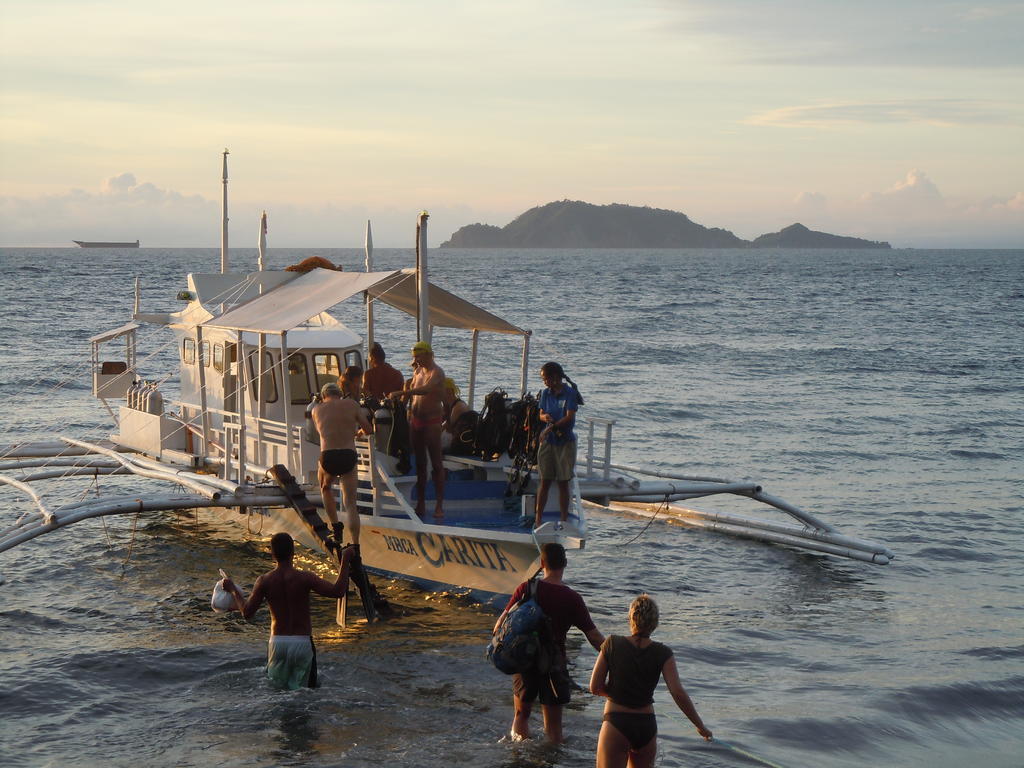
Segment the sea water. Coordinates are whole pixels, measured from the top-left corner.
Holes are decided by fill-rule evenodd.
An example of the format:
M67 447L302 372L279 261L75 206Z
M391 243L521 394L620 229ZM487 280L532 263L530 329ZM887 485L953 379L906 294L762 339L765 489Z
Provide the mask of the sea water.
M539 389L539 364L559 360L586 397L582 414L614 418L615 462L750 480L853 535L885 542L898 556L888 567L843 560L610 513L592 513L587 549L571 553L566 579L584 595L602 632L625 633L627 603L644 590L659 600L663 620L655 637L673 647L683 681L716 737L782 766L1022 766L1024 757L1024 250L433 251L432 276L437 283L532 331L530 389ZM90 521L36 539L0 556L0 763L6 766L334 766L592 766L603 703L580 690L564 714L569 742L558 748L501 741L511 722L511 682L483 659L493 613L456 594L432 594L398 582L380 583L397 616L373 626L336 627L332 601L313 601L322 688L286 694L268 689L262 672L269 619L264 609L252 623L210 610L209 593L222 567L245 586L270 566L262 530L243 537L200 513L154 513ZM129 321L137 275L143 311L175 311L185 273L218 271L217 251L0 249L0 444L56 433L99 439L110 431L110 415L90 395L89 336ZM662 685L657 694L660 766L753 766L736 751L701 741ZM483 335L477 400L496 385L518 393L519 346L509 338ZM140 369L174 397L176 349L159 330L140 331ZM42 484L44 500L154 488L136 477ZM412 326L395 311L381 308L378 333L396 366L406 369ZM470 343L465 333L437 332L437 361L466 388ZM277 268L313 254L362 270L360 250L270 250L269 261ZM574 679L585 688L596 654L575 630L569 644ZM1 489L0 525L30 509L20 494ZM376 251L378 269L411 266L411 251ZM759 512L747 503L708 500L693 507ZM339 318L361 329L359 301L338 308ZM300 565L330 576L329 561L305 554ZM237 269L253 268L255 249L234 250Z

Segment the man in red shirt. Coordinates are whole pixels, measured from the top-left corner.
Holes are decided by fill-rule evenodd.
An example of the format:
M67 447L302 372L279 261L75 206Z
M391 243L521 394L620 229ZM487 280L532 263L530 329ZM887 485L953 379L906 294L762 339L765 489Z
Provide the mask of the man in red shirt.
M599 650L605 638L596 627L581 596L562 581L567 561L564 546L556 543L546 543L541 549L541 566L545 574L537 583L536 601L550 620L557 651L551 669L546 673L532 671L513 675L514 713L511 735L514 740L530 738L529 721L533 702L539 698L542 707L545 735L551 743L562 743L564 739L562 728L562 707L570 701L572 685L567 669L565 641L569 627L574 626L581 630L595 650ZM505 616L527 592L530 582L525 582L516 589L504 611L497 621L492 633L496 633Z
M383 399L392 391L402 389L405 382L402 372L385 362L386 356L381 344L375 342L369 353L369 367L363 375L362 384L362 391L372 398Z

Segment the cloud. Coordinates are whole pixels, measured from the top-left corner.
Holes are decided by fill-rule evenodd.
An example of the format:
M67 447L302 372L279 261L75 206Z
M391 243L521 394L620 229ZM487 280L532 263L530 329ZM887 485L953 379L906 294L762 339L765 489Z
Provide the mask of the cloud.
M887 217L898 216L913 216L917 217L945 213L950 208L938 188L927 176L924 172L915 169L908 172L905 178L884 191L865 194L862 198L863 204L876 213Z
M779 226L797 219L812 229L890 242L896 247L977 248L1019 248L1024 246L1024 192L977 201L966 201L948 197L924 170L914 169L885 189L867 192L855 198L828 198L818 192L802 192L794 198L788 210L777 213Z
M104 186L104 190L109 193L127 192L138 185L134 174L130 173L123 173L107 180Z
M762 64L789 65L812 64L830 66L923 66L953 68L1021 68L1024 64L1019 30L1024 19L1024 5L1018 0L993 0L977 7L956 3L936 3L931 0L863 0L857 3L836 3L829 0L790 0L784 3L765 3L760 0L666 0L662 4L669 14L666 28L677 34L703 34L727 41L723 47L741 59Z
M139 182L133 173L125 172L105 180L97 190L73 189L60 194L32 198L0 196L0 246L71 245L71 240L125 241L140 240L143 247L220 247L221 203L196 195L187 195L147 182ZM258 204L240 199L229 200L229 240L231 248L256 247L259 216L265 208L269 214L270 247L362 247L367 219L372 219L375 244L380 247L412 247L415 240L415 223L419 208L325 204L301 205L263 200ZM510 221L518 212L483 211L466 206L453 205L432 207L428 231L430 244L434 247L463 225L475 221Z
M794 207L801 216L819 216L825 214L828 209L828 200L824 194L816 192L801 192L793 199Z
M933 125L974 125L981 124L1024 125L1024 112L1019 104L984 100L960 99L921 99L877 102L852 102L784 107L752 115L744 121L749 124L782 127L807 127L822 128L853 124L876 124L919 123Z
M219 222L218 205L198 195L184 195L176 191L163 189L151 183L138 183L133 173L122 173L105 181L98 191L73 189L65 193L34 198L0 197L0 237L5 245L69 244L72 239L129 241L137 239L150 240L169 245L189 245L211 241L209 233Z
M799 221L812 229L890 242L897 247L1021 248L1024 244L1024 192L989 197L982 200L965 200L947 195L923 169L913 169L882 189L843 195L834 189L802 191L780 207L773 205L705 209L697 219L752 237ZM220 247L220 202L167 189L126 172L111 177L92 190L77 189L38 198L0 197L0 246L70 245L72 240L141 240L143 247ZM269 248L300 247L361 248L367 219L372 219L375 244L380 248L412 248L417 210L398 207L342 205L329 202L316 205L232 199L229 238L232 249L255 249L261 210L269 211ZM429 238L433 248L460 227L476 221L504 225L523 210L487 210L465 205L448 205L430 209ZM618 202L633 203L628 192Z

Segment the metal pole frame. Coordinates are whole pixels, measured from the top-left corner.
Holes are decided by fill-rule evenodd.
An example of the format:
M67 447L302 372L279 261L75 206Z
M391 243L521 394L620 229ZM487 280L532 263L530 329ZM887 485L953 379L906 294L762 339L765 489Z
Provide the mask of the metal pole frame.
M300 471L301 467L294 461L292 433L290 417L291 394L290 379L288 369L288 362L287 331L282 331L280 335L281 343L280 368L282 373L281 396L283 411L283 419L285 426L285 432L286 464L292 464L291 468L296 475L301 476Z
M472 333L471 352L469 378L467 401L470 410L475 410L474 402L476 382L477 363L478 355L479 329L474 329Z
M199 371L199 388L201 415L201 425L203 437L203 451L202 455L204 460L209 454L209 448L211 444L210 427L210 418L208 409L207 388L205 369L206 360L203 354L203 329L201 325L196 325L197 358Z
M237 364L240 369L240 379L242 383L240 395L238 402L239 423L238 468L238 484L244 483L246 463L246 401L249 391L249 383L246 362L246 358L242 331L238 329L237 334L238 358ZM225 457L226 467L230 467L231 457L229 453Z

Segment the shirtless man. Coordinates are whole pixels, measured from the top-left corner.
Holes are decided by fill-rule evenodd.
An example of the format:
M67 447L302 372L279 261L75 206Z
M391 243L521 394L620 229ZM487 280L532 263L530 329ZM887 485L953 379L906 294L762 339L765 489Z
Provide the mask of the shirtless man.
M344 527L339 521L332 487L335 477L340 477L344 510L351 537L351 543L358 547L359 541L360 522L356 502L357 480L357 455L354 438L358 434L370 434L372 430L361 408L354 399L343 399L342 389L336 384L328 382L321 390L322 401L312 409L312 418L320 437L321 450L318 469L318 478L326 513L332 524L335 538L340 546Z
M272 620L268 650L267 673L269 679L278 687L294 690L303 687L317 687L316 653L312 638L309 593L314 592L325 597L340 597L347 593L350 561L353 555L353 548L347 548L342 552L337 581L331 583L311 573L293 568L294 543L290 535L284 532L273 535L270 544L276 568L259 577L248 600L230 579L225 579L224 588L234 595L236 607L248 621L266 600L269 604Z
M370 397L378 399L386 398L388 393L404 387L404 378L401 372L386 362L386 353L380 344L375 342L369 353L369 367L363 375L362 388Z
M414 371L412 379L404 390L398 390L388 393L390 398L411 398L409 425L411 443L416 460L417 476L417 513L421 518L425 516L425 496L427 480L427 460L429 456L435 491L435 519L443 519L443 500L445 476L442 462L441 439L442 424L444 417L444 371L435 363L431 346L427 342L419 341L412 348Z

